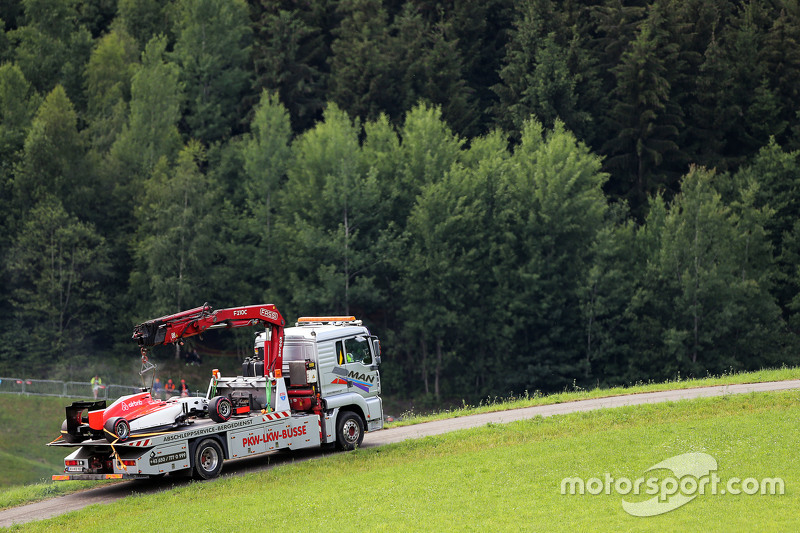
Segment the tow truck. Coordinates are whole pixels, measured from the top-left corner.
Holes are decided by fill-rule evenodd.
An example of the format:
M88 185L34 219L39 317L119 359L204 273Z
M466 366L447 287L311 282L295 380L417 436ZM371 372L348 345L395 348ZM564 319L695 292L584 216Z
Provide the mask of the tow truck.
M133 338L140 346L143 373L155 367L146 356L150 347L175 343L208 330L262 325L265 329L256 334L253 355L243 361L241 376L223 377L214 369L205 398L154 399L146 386L138 394L122 397L106 408L105 401L75 402L67 407L60 437L47 445L73 450L64 460L64 473L51 476L53 480L143 479L171 474L190 475L197 479L210 479L219 476L224 460L284 450L334 445L343 450L351 450L361 445L365 433L384 428L379 367L381 355L380 341L354 316L299 317L294 327L286 328L284 318L272 303L216 310L206 305L151 320L134 327Z

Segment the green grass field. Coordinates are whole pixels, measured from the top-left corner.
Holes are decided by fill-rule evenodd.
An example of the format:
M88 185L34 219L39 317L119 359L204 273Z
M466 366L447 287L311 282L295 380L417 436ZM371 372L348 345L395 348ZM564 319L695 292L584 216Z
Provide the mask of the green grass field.
M65 416L65 407L73 401L71 399L9 394L1 394L0 399L0 470L3 474L0 478L0 488L33 483L43 479L50 479L51 475L63 469L64 450L49 448L44 445L60 435L61 424Z
M158 530L168 523L190 531L240 530L302 529L392 531L645 530L798 530L800 523L800 461L797 450L800 391L729 396L673 403L637 406L545 418L481 428L316 459L251 475L186 485L164 493L131 497L110 505L94 506L49 520L13 527L11 531ZM656 463L687 452L703 452L717 459L720 479L780 477L786 486L784 495L702 495L672 512L649 518L630 517L622 508L620 494L562 495L560 486L564 478L642 477Z
M769 369L751 372L733 373L702 378L679 379L662 382L639 383L611 388L597 388L589 390L579 388L554 394L542 395L537 392L524 394L519 397L500 397L488 398L475 406L465 404L458 408L419 414L412 411L406 413L387 427L398 427L431 421L496 411L544 405L549 405L580 400L651 392L723 385L793 380L800 379L800 367L784 367L777 369Z

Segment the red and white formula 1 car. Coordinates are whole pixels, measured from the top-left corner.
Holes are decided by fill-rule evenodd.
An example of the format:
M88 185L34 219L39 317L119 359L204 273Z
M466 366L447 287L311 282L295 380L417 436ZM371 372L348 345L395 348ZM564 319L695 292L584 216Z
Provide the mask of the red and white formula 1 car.
M94 439L104 437L110 442L125 441L132 435L172 429L192 423L195 418L210 416L215 422L223 422L229 420L233 411L231 401L226 397L219 396L209 400L204 397L190 397L172 398L165 401L154 399L149 392L144 391L139 393L122 397L106 408L105 401L79 401L66 408L66 416L61 429L62 438L68 442L79 442L90 438Z

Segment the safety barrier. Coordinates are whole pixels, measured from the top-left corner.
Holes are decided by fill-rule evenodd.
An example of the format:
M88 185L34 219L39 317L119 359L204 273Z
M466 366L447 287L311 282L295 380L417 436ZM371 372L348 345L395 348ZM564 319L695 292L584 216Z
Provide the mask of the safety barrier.
M87 382L30 379L9 377L0 377L0 393L10 393L34 395L92 399L94 396L91 383ZM122 396L133 394L142 391L139 387L115 384L102 385L98 390L97 399L102 400L116 399ZM195 396L206 395L199 391L195 391L191 394Z

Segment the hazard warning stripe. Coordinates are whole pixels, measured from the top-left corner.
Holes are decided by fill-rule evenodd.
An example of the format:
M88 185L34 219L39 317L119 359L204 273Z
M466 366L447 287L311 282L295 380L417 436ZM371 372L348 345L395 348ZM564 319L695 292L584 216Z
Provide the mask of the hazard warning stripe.
M129 445L134 446L147 446L151 443L151 439L144 439L146 440L142 440L131 442L130 441Z
M289 411L285 411L283 412L279 412L267 414L262 417L262 421L267 421L278 420L283 418L287 418L291 415Z

